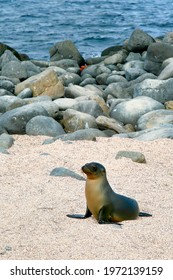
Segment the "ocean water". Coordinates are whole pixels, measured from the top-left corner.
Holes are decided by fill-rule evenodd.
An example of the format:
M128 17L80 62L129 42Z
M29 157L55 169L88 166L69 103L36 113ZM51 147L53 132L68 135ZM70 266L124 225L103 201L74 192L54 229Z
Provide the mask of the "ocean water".
M173 0L141 0L97 0L73 0L69 1L65 0L8 0L0 0L0 42L5 43L14 48L19 52L28 54L30 58L38 59L49 60L49 49L57 42L69 39L73 41L84 58L98 56L106 48L115 45L121 45L125 39L129 38L135 28L140 28L154 37L161 36L168 32L173 31Z

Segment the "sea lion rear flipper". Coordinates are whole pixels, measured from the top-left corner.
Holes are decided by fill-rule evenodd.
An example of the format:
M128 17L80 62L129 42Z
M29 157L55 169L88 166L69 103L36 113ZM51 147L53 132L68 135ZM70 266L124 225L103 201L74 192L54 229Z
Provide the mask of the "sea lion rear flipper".
M143 212L139 212L139 216L142 217L151 217L153 215L148 213Z
M77 214L68 214L65 216L72 218L81 219L85 219L91 217L92 214L88 208L87 206L85 215Z

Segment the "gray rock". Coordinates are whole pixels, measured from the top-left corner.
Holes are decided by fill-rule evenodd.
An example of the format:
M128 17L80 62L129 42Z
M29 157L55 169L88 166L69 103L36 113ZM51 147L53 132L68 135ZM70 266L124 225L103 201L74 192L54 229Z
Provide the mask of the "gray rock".
M114 74L113 75L109 75L109 76L106 81L107 86L108 85L112 83L122 82L125 83L128 81L125 79L126 78L120 75Z
M0 68L1 68L9 62L14 61L19 61L17 62L21 61L15 56L13 52L7 49L7 51L6 49L2 55L1 57L0 55Z
M125 71L125 76L128 81L134 80L138 77L146 73L146 71L142 69L138 68L130 68Z
M172 128L168 127L159 128L155 130L149 132L141 135L135 138L136 139L142 141L151 141L159 139L168 138L173 139L173 125Z
M79 67L79 66L76 60L70 59L60 59L62 60L50 62L50 66L52 67L54 66L55 68L55 66L59 68L63 68L61 69L63 70L67 71L66 70L70 68L68 67Z
M110 116L115 119L125 124L129 124L135 125L140 117L146 113L151 111L164 108L163 104L160 103L151 98L143 96L139 97L137 97L133 99L120 103L110 112Z
M152 37L142 30L140 29L135 29L131 35L125 46L126 47L128 51L137 52L142 52L146 50L147 50L148 46L155 41Z
M161 125L162 124L173 124L173 110L167 110L162 109L158 110L155 110L147 113L143 115L138 119L137 124L137 129L139 130L143 130L149 128L157 127Z
M24 99L25 98L31 98L33 94L31 89L30 88L26 88L18 94L18 98Z
M54 137L60 135L65 134L65 133L61 125L51 117L43 116L38 116L34 117L27 122L26 127L26 134L31 135L45 135Z
M19 98L15 96L11 96L5 95L7 96L0 96L0 111L1 113L5 113L8 109L9 106L17 100L19 100Z
M56 118L59 114L59 108L57 104L55 103L57 102L47 100L43 101L40 100L39 104L44 107L47 112L49 115L49 117Z
M125 61L127 57L127 53L125 49L123 49L121 50L115 54L112 55L106 58L105 57L104 64L106 65L115 64L119 64L119 63L121 64L125 62L123 61Z
M165 68L161 70L161 72L158 77L159 80L163 80L168 79L173 77L173 60L172 62L168 64Z
M4 133L0 135L0 148L7 149L11 147L13 145L14 141L13 137L11 135Z
M24 80L28 78L28 76L25 66L24 68L24 64L23 66L20 61L16 61L12 60L5 64L2 68L2 75L5 76L14 78L18 78L20 80Z
M41 115L48 116L48 114L46 110L40 105L37 103L33 104L31 104L20 107L7 112L6 112L0 116L0 128L4 129L10 134L25 134L25 128L28 121L32 118L38 115Z
M101 85L102 85L106 84L107 79L109 76L109 74L105 73L103 73L96 76L96 82Z
M69 141L86 140L95 141L96 139L96 137L107 137L107 135L103 132L98 129L90 128L88 129L83 129L76 131L72 133L68 133L68 134L56 137L52 139L45 140L43 143L44 144L50 144L59 139L63 140L64 141Z
M113 135L113 137L124 138L130 138L134 139L132 138L138 139L138 137L149 133L151 132L151 135L154 135L154 131L159 130L166 129L164 128L171 129L173 128L173 125L171 124L165 124L161 125L163 124L160 125L156 127L146 129L138 131L133 132L129 132L117 134ZM144 137L145 139L145 136Z
M146 163L146 161L145 157L141 152L131 151L119 151L116 156L116 159L120 159L124 157L127 158L131 159L133 162L142 163Z
M96 69L96 76L97 76L104 73L109 74L111 74L111 70L103 64L102 64L98 65L98 67Z
M172 57L173 57L173 46L160 42L156 42L151 44L150 44L148 48L146 57L144 65L144 69L147 71L152 73L156 75L159 75L161 70L162 62L166 59Z
M35 64L30 61L22 61L21 63L21 67L24 67L26 70L27 74L27 78L28 78L34 75L41 73L40 67L36 66Z
M63 114L63 119L62 123L64 127L66 132L73 132L81 129L96 128L97 128L97 125L94 117L88 114L84 113L71 109L67 109Z
M64 74L59 77L63 83L64 85L65 86L69 86L67 85L72 84L79 85L81 82L81 78L78 74L66 72L65 74Z
M126 60L127 62L137 60L142 60L142 57L140 53L130 52L127 57Z
M147 79L140 83L135 85L134 89L134 93L133 97L142 96L147 96L152 98L158 101L159 102L163 103L167 101L173 100L173 90L172 92L173 84L173 78L169 78L171 79L165 80Z
M12 93L14 93L15 86L11 81L7 80L3 79L5 80L0 79L0 89L4 89Z
M76 178L74 179L85 181L85 178L74 172L66 168L62 167L57 167L59 168L55 168L51 171L50 176L56 176L69 177Z
M96 84L96 80L95 79L91 77L92 78L87 77L89 78L83 79L83 80L79 85L83 87L89 84Z
M3 96L13 96L15 95L11 92L4 89L1 89L0 87L0 97Z
M66 41L58 42L51 48L50 49L50 61L55 61L63 59L72 59L77 61L79 65L84 65L85 63L84 59L80 53L79 52L74 43L70 40L64 40Z
M59 110L65 111L67 109L73 108L71 107L79 102L75 99L71 98L59 98L61 99L57 99L53 101L57 106L58 106Z
M88 114L96 118L100 115L103 115L104 114L102 109L95 100L87 100L83 101L78 101L74 106L73 104L72 109Z
M83 70L81 73L81 76L83 76L87 74L88 74L92 77L95 78L97 75L97 68L100 66L96 65L90 65L88 66L84 69Z
M114 97L119 99L120 97L120 99L123 98L121 99L131 98L131 96L127 88L128 86L128 84L123 82L119 82L115 83L112 83L108 85L104 91L104 95L103 96L106 101L108 95L110 95Z
M78 85L72 85L72 84L68 86L65 90L65 97L72 98L80 97L82 96L86 96L96 93L96 87L95 90L95 91L92 89L86 87L82 87ZM97 92L101 93L100 94L100 95L102 94L101 91L98 91Z

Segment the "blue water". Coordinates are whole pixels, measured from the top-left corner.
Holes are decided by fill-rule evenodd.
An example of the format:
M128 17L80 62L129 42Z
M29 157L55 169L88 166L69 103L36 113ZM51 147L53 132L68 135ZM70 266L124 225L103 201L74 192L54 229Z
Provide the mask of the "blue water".
M136 28L140 28L154 37L163 35L167 32L173 31L173 0L138 0L85 0L73 0L69 1L65 0L9 0L0 0L0 42L5 43L14 48L19 52L28 54L30 58L38 59L49 60L49 48L57 42L69 39L73 41L81 53L86 58L92 56L100 55L101 51L110 46L122 44L125 39L129 38L132 32Z

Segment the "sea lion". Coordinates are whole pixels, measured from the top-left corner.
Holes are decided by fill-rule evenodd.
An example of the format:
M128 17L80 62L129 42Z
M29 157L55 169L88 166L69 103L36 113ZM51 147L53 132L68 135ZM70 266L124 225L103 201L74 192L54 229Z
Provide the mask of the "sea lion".
M117 223L121 222L125 220L133 220L138 218L138 216L144 216L148 217L153 215L142 212L140 212L138 204L136 200L119 194L113 191L107 179L105 167L99 163L95 162L91 162L84 165L81 169L87 176L86 184L85 189L85 193L87 204L86 212L85 215L73 214L66 215L71 218L85 219L93 215L99 224L112 223Z

